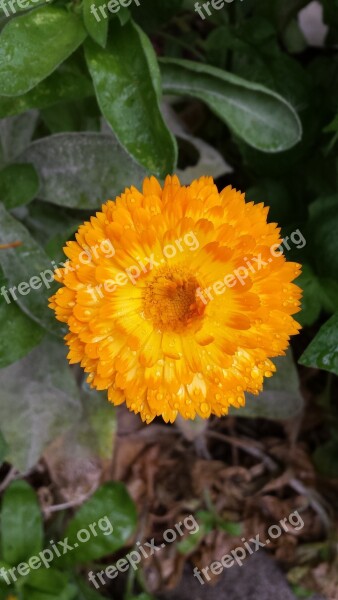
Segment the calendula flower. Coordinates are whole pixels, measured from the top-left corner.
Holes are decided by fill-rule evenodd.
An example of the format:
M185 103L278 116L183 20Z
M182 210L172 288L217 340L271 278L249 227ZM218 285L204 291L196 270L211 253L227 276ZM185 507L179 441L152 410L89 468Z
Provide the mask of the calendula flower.
M188 418L226 415L230 406L240 407L245 404L245 391L257 394L261 391L264 377L270 377L276 369L269 358L284 354L290 339L301 328L291 315L299 311L300 290L292 281L299 275L300 265L285 260L277 248L282 242L277 224L267 222L268 209L261 204L246 203L243 194L228 186L219 193L211 177L202 177L188 186L181 186L177 176L167 176L163 189L154 177L145 180L142 193L133 187L127 189L114 201L109 201L87 222L80 226L75 241L68 242L64 250L69 260L55 275L62 286L51 299L51 305L60 321L67 323L69 332L65 338L70 349L68 357L71 363L80 363L88 375L87 383L99 390L108 390L108 399L117 406L123 402L149 424L157 415L172 423L178 415Z

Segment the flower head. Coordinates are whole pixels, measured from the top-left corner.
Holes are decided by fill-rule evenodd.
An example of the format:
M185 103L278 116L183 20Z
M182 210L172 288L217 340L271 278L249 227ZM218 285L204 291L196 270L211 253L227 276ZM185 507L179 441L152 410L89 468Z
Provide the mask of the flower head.
M142 193L132 186L114 201L109 201L87 222L80 226L75 241L68 242L64 250L69 259L64 268L57 270L56 279L63 285L51 299L51 305L60 321L67 323L69 332L65 338L70 349L68 357L71 363L79 362L88 374L89 385L100 390L108 389L108 399L116 405L126 402L129 409L139 414L148 423L160 415L167 421L173 422L178 414L188 418L226 415L230 406L239 407L245 404L245 390L257 395L261 391L264 377L270 377L276 368L269 358L284 354L291 336L301 328L291 315L299 311L300 289L292 282L301 271L298 264L287 261L277 248L282 242L277 224L267 222L268 209L261 204L246 203L243 194L228 186L219 193L211 177L203 177L188 186L181 186L177 176L167 176L163 189L154 177L145 180Z

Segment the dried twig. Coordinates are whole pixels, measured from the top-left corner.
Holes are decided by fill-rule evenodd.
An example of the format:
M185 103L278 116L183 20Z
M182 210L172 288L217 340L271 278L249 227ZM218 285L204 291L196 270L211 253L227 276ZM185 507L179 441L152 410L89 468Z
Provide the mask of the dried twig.
M97 487L96 484L90 489L90 491L77 498L70 501L46 507L42 510L47 518L50 514L71 508L77 507L87 500L95 491Z
M20 241L16 241L11 243L5 244L0 244L0 250L5 249L9 249L17 247L22 245L22 242Z
M19 473L14 467L12 467L5 478L0 485L0 493L4 491L9 484L17 477L18 477Z
M262 450L257 443L252 440L247 440L235 438L227 435L212 431L209 430L205 432L207 436L223 441L241 449L255 457L261 460L270 471L276 471L278 467L277 463L266 454Z
M289 484L294 490L306 497L310 505L320 518L323 525L327 532L331 527L331 522L326 510L324 507L325 503L324 499L320 495L316 490L310 489L304 486L302 482L296 478L290 478Z

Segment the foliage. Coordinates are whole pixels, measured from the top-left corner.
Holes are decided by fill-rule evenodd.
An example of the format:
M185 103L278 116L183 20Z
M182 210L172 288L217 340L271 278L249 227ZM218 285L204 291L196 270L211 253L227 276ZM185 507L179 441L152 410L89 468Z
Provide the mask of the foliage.
M55 558L50 568L34 570L9 587L0 576L0 598L26 600L103 600L112 590L95 590L87 582L86 571L106 564L111 554L122 556L137 528L140 536L150 534L145 520L137 524L136 509L123 484L108 481L117 425L114 408L102 393L90 391L78 369L68 367L63 339L66 330L48 308L48 299L56 288L51 272L65 260L62 248L81 222L88 220L108 197L113 199L127 186L139 186L146 175L153 174L162 180L167 173L177 172L183 184L202 175L213 175L219 188L230 184L246 192L247 200L270 205L269 221L279 223L284 238L299 230L307 243L286 245L286 255L304 266L297 282L303 290L302 310L296 317L304 328L287 355L276 359L277 371L258 397L247 395L247 405L217 426L214 461L203 461L205 452L214 451L206 422L185 423L191 434L167 454L163 429L159 431L160 443L150 448L150 437L119 439L125 467L135 496L142 499L143 470L155 497L146 501L150 515L172 514L170 486L179 494L183 512L194 511L200 530L176 543L180 558L172 552L176 566L204 546L217 556L209 540L220 535L238 538L260 524L258 502L266 522L270 508L285 517L292 503L303 506L307 541L321 539L326 507L320 507L326 478L337 478L338 442L338 411L334 404L338 366L338 0L319 0L328 32L322 44L315 46L301 28L298 14L311 0L233 0L203 20L194 10L195 0L140 0L110 13L103 0L24 0L9 17L4 10L0 9L0 462L2 491L0 513L0 568L11 569L66 537L75 546L78 532L106 515L114 527L110 534L99 533L64 556ZM74 508L48 513L42 497L50 482L55 496L67 501L67 484L71 483L69 498L80 497ZM152 600L139 581L129 580L125 600ZM292 551L303 552L286 538L279 551L292 561ZM218 490L217 513L206 492L210 483ZM307 586L297 582L292 589L299 598L308 596ZM82 497L77 488L79 470L87 483ZM107 18L96 19L91 6L107 11ZM248 434L253 429L259 441L251 449ZM315 476L320 475L320 495L315 493ZM286 432L289 447L279 439L281 429ZM190 454L191 446L197 449L195 469ZM250 525L241 511L254 512ZM167 435L170 440L179 439L180 429ZM305 415L303 430L299 426L299 413ZM188 495L200 485L200 497ZM335 495L331 479L327 498ZM304 551L315 560L307 542ZM202 553L197 564L207 564ZM222 425L230 435L220 436ZM158 480L167 484L158 492ZM304 436L309 438L307 458ZM241 510L233 510L237 497ZM311 523L310 509L317 510ZM293 444L300 428L299 444ZM10 483L11 476L24 478ZM51 478L45 487L46 471Z
M337 17L328 0L322 0L328 31L325 47L313 48L305 38L295 17L309 0L249 0L228 4L203 22L189 0L142 0L96 21L89 0L32 4L1 20L0 47L0 246L1 285L10 288L50 270L63 259L59 253L64 240L72 236L77 224L90 217L105 199L115 197L126 186L139 185L146 173L162 178L169 172L178 171L184 181L202 174L214 174L220 187L229 183L247 191L247 199L270 205L270 220L279 222L286 237L299 229L307 241L302 247L290 246L289 257L305 265L298 281L304 292L303 309L298 318L305 328L301 351L295 351L302 365L337 373L338 319L338 230L337 149L338 96ZM103 442L97 424L102 407L99 398L88 425L88 407L74 373L68 369L60 339L65 332L46 305L56 285L49 280L46 285L17 294L8 304L3 294L0 298L0 324L4 340L0 343L1 428L6 444L5 457L23 472L32 467L46 447L61 433L76 430L76 440L91 438L98 452L106 452L106 441L115 428L108 418ZM258 399L251 399L242 415L283 419L292 417L302 408L298 378L291 354L280 361L281 367ZM96 9L103 3L95 0Z
M118 483L109 483L101 486L91 498L84 503L75 515L68 523L66 530L58 529L57 534L61 542L67 538L67 546L60 545L53 531L54 541L49 542L48 529L44 540L43 522L37 497L31 486L22 480L11 483L4 494L1 509L1 526L0 567L6 570L0 573L0 593L10 592L13 587L13 593L27 600L34 600L45 598L49 600L59 600L86 599L99 600L103 597L89 588L82 577L77 574L79 566L110 554L123 547L135 529L136 521L136 513L135 508L123 485ZM106 524L111 524L113 529L110 534L105 528L95 527L95 535L91 532L90 525L99 523L102 518ZM21 574L14 570L15 582L8 570L20 564ZM90 535L85 542L76 535L84 530ZM40 558L45 550L46 563Z

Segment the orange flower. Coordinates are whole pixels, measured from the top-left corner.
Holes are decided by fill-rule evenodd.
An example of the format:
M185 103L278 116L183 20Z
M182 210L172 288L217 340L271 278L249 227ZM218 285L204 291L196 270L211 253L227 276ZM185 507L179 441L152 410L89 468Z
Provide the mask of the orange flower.
M291 282L299 275L300 266L287 260L275 250L282 241L279 228L273 223L267 224L268 209L261 204L246 203L243 194L228 186L219 193L211 177L203 177L188 186L181 186L177 176L168 176L162 189L155 177L144 180L143 193L132 187L114 201L108 201L97 214L79 228L75 241L68 242L64 250L69 260L63 269L57 270L56 279L63 285L51 299L51 306L59 320L68 324L67 343L70 349L68 357L71 363L79 363L89 375L87 381L98 390L108 389L108 399L116 405L124 403L148 423L160 414L166 422L173 422L178 414L188 418L226 415L230 406L241 407L245 402L245 390L257 395L262 390L264 376L270 377L276 369L269 358L284 354L291 336L301 328L291 315L299 311L300 289Z

